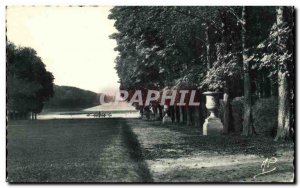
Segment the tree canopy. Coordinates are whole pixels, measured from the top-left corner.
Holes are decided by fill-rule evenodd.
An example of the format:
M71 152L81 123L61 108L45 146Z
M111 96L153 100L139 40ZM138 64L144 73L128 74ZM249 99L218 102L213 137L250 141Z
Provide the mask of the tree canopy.
M26 114L30 112L37 113L41 112L45 101L49 100L49 98L53 96L53 81L54 79L53 74L46 70L45 65L34 49L27 47L16 47L13 43L9 42L7 44L7 110L11 112L21 113Z
M45 103L45 109L50 110L76 110L90 107L94 106L99 105L99 94L95 93L91 91L80 89L75 87L54 85L54 92L55 94L50 100Z
M214 90L223 90L225 80L241 80L242 66L241 22L242 7L150 7L114 7L111 11L109 18L115 20L115 26L119 32L111 35L111 38L116 39L118 45L115 50L119 51L119 55L116 60L116 68L120 79L121 87L126 89L141 88L157 88L161 89L168 85L173 86L179 80L185 81L192 86ZM248 9L247 39L249 53L253 52L259 44L267 38L271 28L276 18L275 7L252 7ZM226 50L221 54L222 58L217 59L218 53L218 43L225 42ZM207 45L211 45L209 51L207 51ZM238 91L237 95L242 95L242 91ZM209 55L211 63L206 59ZM209 63L213 64L207 69ZM254 64L253 69L258 68ZM238 86L232 84L232 88ZM240 82L232 82L237 84Z
M162 7L150 6L146 7L114 7L111 11L109 18L115 20L115 26L118 31L110 36L118 42L115 50L119 52L116 62L116 69L120 79L121 89L131 90L142 89L142 90L171 88L182 89L181 87L203 90L220 91L228 96L229 101L238 96L244 96L244 135L251 135L256 132L251 130L251 107L257 98L263 98L273 96L279 97L280 105L285 105L285 108L279 108L279 114L285 110L284 117L290 116L289 109L294 108L294 78L294 71L293 42L294 14L293 7L278 8L269 6L259 7L230 7L226 6L202 7L170 7L166 6ZM229 121L230 106L226 105L224 115ZM284 87L287 93L282 92ZM285 118L287 123L290 118Z

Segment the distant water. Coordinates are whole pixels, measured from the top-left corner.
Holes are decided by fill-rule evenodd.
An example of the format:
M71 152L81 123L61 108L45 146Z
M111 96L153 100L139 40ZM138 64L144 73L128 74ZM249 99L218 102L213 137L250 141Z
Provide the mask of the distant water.
M78 111L77 113L75 112L56 112L42 113L37 116L37 119L43 120L44 119L85 119L106 118L137 118L140 116L139 112L119 112L113 113L115 112L108 113L104 113L106 114L105 118L104 116L100 116L100 118L97 113L93 113L87 114L89 113L83 114L82 115L82 111Z

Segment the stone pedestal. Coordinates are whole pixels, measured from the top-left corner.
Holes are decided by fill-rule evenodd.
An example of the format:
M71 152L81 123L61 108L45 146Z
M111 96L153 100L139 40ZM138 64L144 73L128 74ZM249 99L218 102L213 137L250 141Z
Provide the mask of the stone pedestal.
M220 119L216 117L208 117L205 121L203 125L203 135L219 135L221 134L223 129L223 125Z
M218 103L218 94L220 93L214 92L205 92L202 94L206 95L206 107L210 113L210 116L206 118L204 123L203 126L203 135L219 135L221 134L223 129L223 125L221 121L215 114L215 110L217 109Z
M167 113L166 113L164 117L163 118L162 122L163 124L172 123L172 121L171 117L169 117Z

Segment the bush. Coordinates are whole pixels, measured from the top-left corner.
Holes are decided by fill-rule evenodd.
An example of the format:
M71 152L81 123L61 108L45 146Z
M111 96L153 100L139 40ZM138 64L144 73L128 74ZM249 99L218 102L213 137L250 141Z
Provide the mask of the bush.
M235 97L231 102L232 117L232 121L229 130L232 131L236 133L240 133L242 129L242 125L243 109L243 97ZM220 103L217 110L217 116L221 119L222 123L224 123L223 119L224 111L224 101L222 100L220 100Z
M257 133L260 134L270 136L275 136L276 131L277 127L278 105L278 99L275 97L271 97L273 98L268 98L258 99L255 104L254 104L252 113L253 117L253 124Z
M233 99L231 103L232 111L233 120L234 132L236 133L240 133L242 131L243 115L243 97L237 97Z
M276 97L268 98L262 98L260 99L253 97L252 100L255 103L252 107L252 119L253 125L257 134L262 135L271 136L275 136L277 128L278 103L278 99ZM242 129L243 119L243 105L244 97L237 97L232 100L231 105L233 121L232 124L232 130L236 133L241 133ZM224 105L222 101L221 101L217 111L218 116L222 121L223 123L223 119Z

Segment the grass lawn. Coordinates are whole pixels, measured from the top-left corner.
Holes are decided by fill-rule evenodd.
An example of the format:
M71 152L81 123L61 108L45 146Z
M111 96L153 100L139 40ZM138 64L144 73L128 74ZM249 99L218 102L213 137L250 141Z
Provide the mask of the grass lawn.
M131 158L130 153L124 139L123 130L124 120L118 119L80 119L73 120L57 120L17 121L9 122L7 128L7 180L10 182L122 182L143 181L138 173L138 165Z

